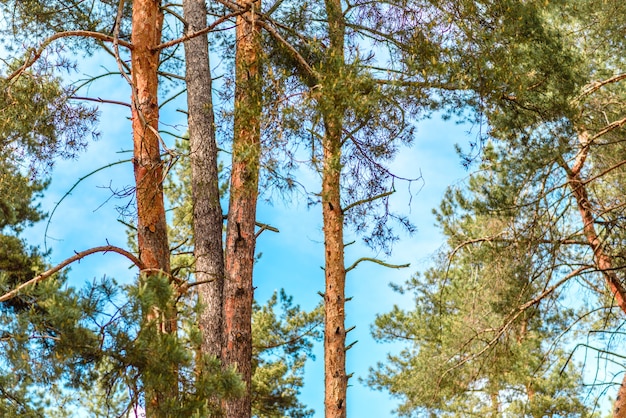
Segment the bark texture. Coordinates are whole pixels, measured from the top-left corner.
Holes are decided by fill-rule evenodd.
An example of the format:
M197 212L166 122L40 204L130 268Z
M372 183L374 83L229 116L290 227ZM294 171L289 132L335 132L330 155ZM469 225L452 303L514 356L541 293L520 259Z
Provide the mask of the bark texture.
M561 163L567 174L568 184L576 201L583 224L583 232L593 252L596 266L602 273L611 292L617 304L624 313L626 313L626 290L616 273L611 255L606 252L594 225L594 218L593 209L588 194L585 183L581 177L581 172L586 161L590 144L588 139L590 135L585 131L581 131L579 135L579 141L581 145L581 149L571 169L565 162ZM618 391L614 405L613 418L626 418L626 374Z
M169 249L163 192L163 169L160 154L160 140L158 134L159 117L158 98L158 78L159 52L153 49L160 43L163 18L159 0L134 0L132 12L132 45L131 56L133 89L132 96L132 121L134 152L133 162L136 187L137 219L137 235L140 260L145 268L141 272L141 280L149 281L152 276L170 273ZM150 417L165 416L160 406L176 397L177 387L177 371L173 369L171 375L162 377L166 385L160 384L156 388L151 381L145 381L146 414ZM173 306L160 314L155 310L144 313L147 321L156 320L159 332L176 332L176 312Z
M340 181L341 173L340 162L341 152L340 148L341 138L339 126L326 122L327 130L324 140L324 169L322 187L322 204L325 253L325 324L324 347L325 383L325 417L330 418L346 417L346 397L347 387L345 343L346 339L345 320L345 280L346 276L344 258L343 225L343 217L340 194Z
M214 114L212 102L212 87L208 48L208 39L205 35L196 37L185 42L186 75L190 150L194 240L195 244L194 251L196 266L196 280L204 284L198 286L199 300L205 306L199 317L199 326L203 335L202 352L221 357L223 342L223 295L224 277L223 220L222 209L220 204L216 139L214 125ZM187 34L201 30L207 26L207 8L204 0L183 0L183 6Z
M321 103L325 129L323 144L324 159L322 181L322 205L325 252L325 325L324 348L325 374L325 418L345 418L347 414L346 409L347 382L348 378L346 373L345 286L346 273L344 258L343 224L344 220L341 202L341 148L342 140L344 104L340 98L342 93L335 90L342 88L341 76L345 65L344 50L345 25L340 0L326 0L325 4L328 17L328 26L330 41L328 52L329 71L324 76L324 91Z
M602 273L616 302L622 311L626 314L626 290L619 279L615 271L612 258L605 250L594 226L594 216L592 206L589 200L585 183L581 177L581 171L586 161L590 145L588 139L589 135L586 131L582 131L579 135L579 141L581 145L581 149L571 169L565 162L561 163L567 174L568 184L576 201L583 224L583 232L593 252L596 266Z
M255 226L258 191L260 143L261 81L259 57L261 49L259 27L254 23L256 19L255 14L261 7L260 1L245 1L241 4L249 11L237 18L236 39L236 75L233 148L231 172L230 195L225 251L224 316L224 326L225 342L223 357L225 365L234 365L237 369L246 385L246 393L243 398L224 402L225 415L230 418L247 418L251 416L251 378L252 346L251 323L253 296L252 280L255 248Z
M152 0L134 0L133 5L132 28L132 39L133 49L131 50L132 78L134 90L132 100L132 121L134 152L133 158L138 216L137 234L140 259L148 270L160 270L169 273L169 250L163 193L163 173L158 132L159 115L158 100L158 80L157 71L159 63L159 53L152 50L160 42L163 15L160 9L160 1Z
M613 418L626 418L626 373L618 391L614 406L613 414Z

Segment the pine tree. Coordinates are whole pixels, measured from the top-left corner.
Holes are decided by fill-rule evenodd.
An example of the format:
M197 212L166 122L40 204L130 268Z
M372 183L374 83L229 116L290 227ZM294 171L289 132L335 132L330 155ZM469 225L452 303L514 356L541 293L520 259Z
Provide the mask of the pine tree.
M377 318L374 336L383 341L406 341L407 347L372 372L368 383L379 389L385 388L404 401L398 410L402 415L414 416L423 411L443 416L463 416L465 411L490 416L591 416L591 408L587 407L580 389L582 374L568 359L567 346L572 343L562 337L585 310L554 308L565 303L568 295L557 284L581 272L574 266L559 266L565 253L574 254L575 248L584 246L574 232L553 224L554 214L547 211L538 213L527 209L538 197L525 189L527 183L511 178L513 162L506 149L496 151L489 145L485 151L486 161L472 177L465 190L449 189L437 214L438 222L448 241L435 266L421 276L417 275L399 290L414 294L415 310L408 311L395 307L393 311ZM568 246L556 252L552 245ZM538 157L530 155L528 163Z
M523 274L507 271L491 280L489 290L508 280L519 285L521 278L531 278L529 285L512 293L514 299L497 295L505 304L506 318L493 318L486 340L497 347L526 309L544 304L545 298L554 297L567 285L573 293L591 295L577 310L577 319L567 319L568 307L547 304L546 314L569 321L566 330L584 318L604 318L598 322L584 322L588 328L580 330L596 344L604 344L605 334L614 337L615 312L602 306L623 306L623 282L618 248L620 240L620 192L610 186L619 175L622 166L610 156L619 155L619 131L623 117L621 75L615 73L614 51L605 48L613 22L606 7L616 6L599 2L582 7L578 2L512 2L494 4L483 2L462 3L457 7L439 9L450 17L457 38L451 50L465 70L458 83L466 86L469 95L451 96L451 103L457 110L459 103L471 106L478 121L484 120L486 136L497 142L495 155L483 154L489 172L504 179L475 187L470 183L473 199L449 198L445 217L461 216L460 221L487 213L486 223L492 222L493 232L473 231L462 233L464 225L446 221L442 226L451 243L449 250L452 266L442 279L455 282L455 266L468 256L489 278L491 268L497 271L491 258L483 259L484 247L516 244L524 248L530 271L525 269ZM471 364L493 350L478 348L466 356L449 354L447 370L471 369ZM394 357L399 373L410 373L411 365ZM450 309L464 311L467 300L450 302ZM544 337L553 344L559 344L561 335L550 333ZM379 374L377 380L393 387L392 382ZM447 296L445 291L429 290L428 294ZM617 402L615 416L620 416L624 408ZM510 259L499 265L516 265ZM513 216L502 225L502 216ZM468 205L472 206L469 215L463 214ZM458 207L454 208L448 203L458 200ZM402 396L416 397L401 390Z

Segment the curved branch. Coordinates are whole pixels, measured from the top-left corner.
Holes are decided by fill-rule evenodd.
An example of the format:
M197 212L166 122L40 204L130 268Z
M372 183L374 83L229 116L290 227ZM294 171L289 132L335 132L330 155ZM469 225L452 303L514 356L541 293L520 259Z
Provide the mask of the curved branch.
M66 31L57 33L44 40L38 49L31 49L32 56L19 68L5 79L9 81L17 77L30 67L40 58L44 51L50 44L56 40L68 37L84 37L112 43L115 41L119 44L129 49L133 48L132 43L121 40L117 40L113 37L102 33L82 30L77 30L73 31Z
M345 272L347 273L355 268L362 262L367 261L375 263L388 268L400 269L401 268L406 268L410 266L410 263L398 265L394 264L387 263L381 260L374 258L366 257L362 257L355 261L350 267L346 268Z
M395 190L390 190L392 191L385 192L381 194L367 198L356 201L348 205L344 208L342 209L342 213L346 213L351 209L357 206L375 201L376 200L387 197L395 193Z
M622 73L601 81L598 81L591 83L584 87L583 91L581 93L575 100L580 100L583 96L591 94L598 90L602 87L608 84L618 82L626 78L626 73Z
M118 164L124 163L132 161L132 159L126 159L124 160L120 160L116 162L107 165L99 168L79 178L74 184L63 196L55 205L52 211L48 217L44 233L44 248L47 252L47 243L48 231L53 217L56 211L59 206L72 192L82 181L94 174L100 171Z
M128 251L118 247L109 245L92 248L75 254L75 255L65 260L56 266L50 269L30 280L20 285L15 289L0 296L0 302L4 302L13 298L24 288L35 284L48 278L70 264L92 254L100 252L114 252L122 255L127 258L141 270L145 269L144 263L134 255Z

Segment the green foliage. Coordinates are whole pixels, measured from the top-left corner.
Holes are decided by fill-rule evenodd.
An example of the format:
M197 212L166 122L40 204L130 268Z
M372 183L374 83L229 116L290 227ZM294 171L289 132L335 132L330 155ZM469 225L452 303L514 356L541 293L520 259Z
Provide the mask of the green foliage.
M547 416L591 416L581 394L581 371L568 362L569 344L563 334L570 329L580 313L560 306L566 298L559 288L545 294L545 290L569 271L563 267L556 268L562 255L550 248L558 228L547 214L528 213L525 203L534 201L536 197L520 186L505 168L508 154L488 148L486 152L490 159L479 173L471 177L466 192L449 190L437 214L440 225L448 240L448 245L433 268L413 278L401 290L414 294L415 309L407 311L395 307L391 312L377 317L373 336L384 341L404 341L408 346L372 371L368 384L379 389L386 389L403 401L397 412L407 416L417 416L422 410L441 416L466 416L463 411L471 411L477 415L542 417Z
M303 418L312 416L314 411L306 407L297 399L303 384L304 367L306 360L312 358L313 341L321 340L321 327L323 320L323 311L321 305L313 311L306 312L293 305L292 298L281 289L280 293L275 292L265 305L261 306L255 303L253 310L252 324L253 330L253 361L252 402L253 416L261 418Z
M0 157L14 161L31 161L30 169L41 165L51 165L55 157L70 158L87 145L87 139L93 132L93 125L97 118L97 111L79 103L71 102L72 90L63 88L60 79L51 76L41 69L37 72L29 71L21 74L18 78L10 81L0 80L0 88L3 93L0 97L0 110L3 116L0 122Z

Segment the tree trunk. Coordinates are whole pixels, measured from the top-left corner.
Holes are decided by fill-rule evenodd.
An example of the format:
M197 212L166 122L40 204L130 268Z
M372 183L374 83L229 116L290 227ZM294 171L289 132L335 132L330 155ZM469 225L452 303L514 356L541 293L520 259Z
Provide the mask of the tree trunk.
M170 273L169 250L162 183L163 173L158 132L159 117L158 98L158 78L157 73L160 54L152 49L160 42L163 17L160 7L160 0L134 0L132 14L132 40L133 48L131 52L133 92L132 97L132 124L134 149L133 162L136 187L137 219L137 234L139 257L147 269L141 272L141 280L149 281L151 277ZM176 369L166 380L173 383L167 391L156 389L149 381L145 382L146 411L149 417L162 415L160 406L166 399L176 396ZM161 332L174 332L176 328L176 317L174 307L158 317L156 311L145 312L147 322L155 320Z
M341 135L340 124L326 122L327 130L324 139L324 167L322 189L322 206L325 243L325 328L324 347L325 369L325 417L330 418L346 417L346 403L347 381L345 362L346 358L345 345L346 336L345 325L345 276L343 229L343 216L340 197L341 161Z
M593 252L596 266L602 273L616 302L622 311L626 314L626 290L619 279L613 267L613 261L611 256L605 252L604 247L595 229L593 212L585 184L580 175L586 160L589 144L587 131L582 131L579 135L579 140L581 144L581 149L572 168L563 162L561 164L567 174L568 184L576 201L583 224L583 232ZM620 388L614 406L613 418L626 418L626 374Z
M584 131L578 135L581 145L581 149L572 168L571 168L563 161L561 164L567 174L568 184L576 201L583 224L583 232L587 240L593 251L596 266L603 274L612 294L621 310L626 314L626 290L617 276L613 267L613 261L610 255L605 252L604 247L595 229L593 212L585 184L580 174L585 163L587 157L589 146L588 139L588 133Z
M261 80L259 58L261 46L259 28L254 24L256 11L260 11L261 1L243 1L242 5L249 9L244 15L237 17L236 38L236 75L233 147L228 218L226 237L225 258L226 273L224 287L224 326L225 342L223 357L225 365L232 365L236 367L246 386L245 397L223 403L227 418L247 418L251 416L251 378L252 346L251 323L253 296L253 287L252 282L255 247L255 226L258 189L260 146Z
M324 116L325 133L323 140L324 160L322 182L322 205L325 252L325 331L324 344L325 378L325 418L343 418L347 416L346 407L347 385L345 339L346 341L345 318L345 281L346 275L344 257L343 224L344 220L341 202L341 152L344 105L339 98L341 94L335 94L333 90L342 88L341 77L345 63L344 50L345 25L340 0L326 0L325 4L327 13L330 43L328 51L328 71L325 75L321 104L321 111Z
M198 286L199 299L203 306L199 320L199 326L203 336L202 352L221 358L222 353L223 339L223 295L224 277L223 218L220 202L217 156L212 99L212 87L208 48L208 39L205 34L185 42L186 75L190 150L194 240L195 244L194 249L196 272L196 281L204 283ZM207 27L207 12L205 0L183 0L184 17L187 23L186 32L191 33Z
M157 70L159 63L159 53L151 50L160 41L163 16L160 10L160 2L153 0L135 0L133 3L131 60L132 64L132 78L134 90L132 104L132 122L134 151L133 160L136 188L138 219L137 229L140 258L147 268L169 272L169 248L167 234L162 182L163 173L158 132L159 113L158 102L158 81Z
M616 399L614 405L613 418L626 418L626 374L625 374L622 382L618 391Z

